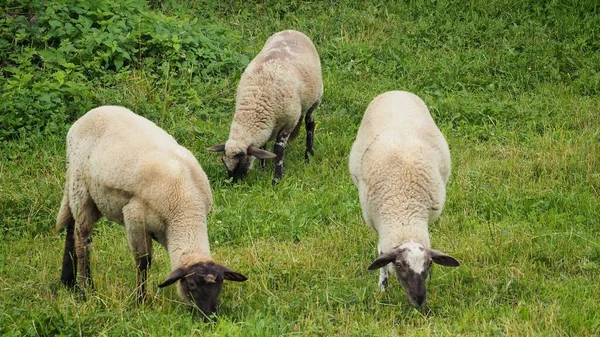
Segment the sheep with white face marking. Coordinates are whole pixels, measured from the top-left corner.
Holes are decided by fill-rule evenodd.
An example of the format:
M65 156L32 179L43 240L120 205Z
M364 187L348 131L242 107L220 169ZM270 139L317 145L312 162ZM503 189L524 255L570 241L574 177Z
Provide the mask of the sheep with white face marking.
M210 253L206 219L212 203L212 192L207 177L192 153L177 143L174 138L150 121L122 107L112 106L103 106L90 111L73 124L67 135L67 169L64 193L56 225L67 229L61 279L62 283L71 288L75 287L77 270L79 270L82 290L93 289L90 265L90 244L94 224L102 216L124 225L128 241L135 258L137 269L137 298L140 303L145 297L145 283L152 256L152 240L159 242L168 252L173 271L159 287L164 287L179 281L179 293L183 298L192 302L208 317L216 311L223 280L246 281L246 277L214 262Z
M430 248L428 225L440 216L445 200L445 187L450 174L450 154L448 146L442 134L436 126L424 102L415 94L399 91L392 91L380 95L371 102L365 113L350 154L349 167L353 181L359 192L359 198L365 222L376 230L379 236L378 249L379 257L369 266L369 270L380 269L379 285L382 291L386 290L389 271L394 272L405 290L411 303L420 308L426 301L425 281L432 262L446 266L458 266L459 262L451 256Z
M275 158L275 169L273 183L277 183L283 176L283 161L284 151L287 141L296 137L299 131L303 116L306 130L306 141L305 160L309 161L309 154L313 155L314 120L313 113L322 99L323 89L320 60L315 47L309 38L301 32L286 29L271 36L257 56L252 60L243 73L238 86L236 98L236 110L230 130L229 138L226 143L213 146L208 150L214 152L224 152L222 160L229 174L234 180L243 179L251 168L255 157L261 160ZM270 139L275 139L274 153L261 149Z

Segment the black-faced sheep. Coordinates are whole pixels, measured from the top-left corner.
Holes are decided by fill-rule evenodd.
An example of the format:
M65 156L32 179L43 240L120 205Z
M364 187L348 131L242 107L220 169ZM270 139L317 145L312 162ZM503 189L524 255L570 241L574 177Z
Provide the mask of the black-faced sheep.
M137 300L143 302L146 292L145 283L152 256L152 239L158 242L168 250L172 271L159 288L178 282L180 296L194 303L207 317L217 310L217 298L221 290L223 280L246 281L246 277L214 262L210 253L206 219L212 203L211 189L206 175L192 153L177 143L174 138L150 121L122 107L112 106L103 106L90 111L73 124L67 135L67 171L63 198L57 220L57 226L67 228L61 280L66 286L75 287L77 270L79 270L82 290L93 289L90 265L90 244L94 224L102 216L124 225L128 241L137 265Z
M275 169L273 183L276 184L283 176L283 160L286 143L297 136L304 116L306 132L306 142L305 159L309 161L309 154L313 154L314 121L313 112L322 100L323 86L319 56L315 47L309 38L302 33L292 30L286 30L272 35L259 53L249 64L241 77L236 96L236 110L230 130L229 138L226 143L213 146L208 150L214 152L224 152L222 160L229 174L234 180L243 179L251 168L255 158L264 159L275 158ZM270 139L275 139L274 153L261 149Z

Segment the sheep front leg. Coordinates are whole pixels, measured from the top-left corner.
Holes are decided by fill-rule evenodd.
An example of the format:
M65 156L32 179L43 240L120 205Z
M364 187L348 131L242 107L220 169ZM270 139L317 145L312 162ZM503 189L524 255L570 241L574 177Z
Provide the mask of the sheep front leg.
M388 266L390 265L387 265L380 268L380 271L379 282L378 282L381 292L385 292L388 286L389 280L389 273ZM382 253L382 252L379 248L378 250L379 254L378 255L379 257Z
M385 267L380 268L380 272L379 283L378 282L381 292L385 292L387 288L389 281L389 275L388 271L387 266L383 266Z
M144 241L143 248L139 247L135 248L131 247L135 257L136 266L137 270L136 275L136 296L138 304L142 304L146 299L146 284L148 272L151 266L152 258L152 243L151 238L147 236Z
M307 112L305 118L306 140L305 160L307 163L310 161L309 154L314 155L313 145L315 124L314 120L313 113L319 104L319 101L310 107Z
M259 159L259 167L260 169L264 169L266 166L266 160L264 159ZM264 150L265 148L265 146L262 146L261 149Z
M133 200L123 208L123 212L127 238L131 250L134 256L136 265L136 298L138 304L142 304L146 298L146 284L148 272L151 266L152 256L152 239L150 233L146 230L145 213L142 203Z
M286 143L291 133L281 131L283 132L279 132L274 145L274 152L276 156L275 161L275 168L274 179L272 180L272 184L275 185L282 179L283 175L283 160L285 149Z

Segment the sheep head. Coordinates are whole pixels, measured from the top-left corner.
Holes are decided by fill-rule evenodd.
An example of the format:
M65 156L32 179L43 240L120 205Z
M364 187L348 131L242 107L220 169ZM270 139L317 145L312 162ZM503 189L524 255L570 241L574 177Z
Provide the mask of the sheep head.
M206 318L216 313L218 306L218 297L221 291L223 281L227 280L239 282L246 281L247 277L228 268L212 262L200 262L186 267L181 267L173 271L164 282L157 286L160 288L168 286L179 281L179 292L181 297L193 302Z
M434 249L428 248L411 240L387 252L383 252L367 269L373 270L385 267L389 264L392 269L395 270L398 281L403 287L406 292L410 302L414 306L420 308L425 304L426 298L426 291L425 282L433 262L443 266L456 267L461 264L451 256Z
M242 179L244 179L251 168L255 157L261 159L269 159L277 157L274 153L264 150L252 145L246 147L238 142L230 140L226 143L213 146L207 149L208 151L215 152L224 152L222 156L222 161L225 166L229 176L235 181Z

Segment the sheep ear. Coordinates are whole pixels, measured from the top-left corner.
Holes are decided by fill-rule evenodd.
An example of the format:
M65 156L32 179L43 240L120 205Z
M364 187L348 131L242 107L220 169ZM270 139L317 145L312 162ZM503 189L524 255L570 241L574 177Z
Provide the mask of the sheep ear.
M433 249L429 249L433 262L440 265L444 266L453 267L457 267L460 265L459 261L455 259L455 258L440 251Z
M381 268L385 266L390 263L395 261L397 254L398 253L394 250L381 254L376 260L375 259L372 263L368 268L368 270L373 270Z
M211 152L223 152L225 149L225 145L224 143L222 144L215 145L213 146L208 148L207 150Z
M259 159L268 159L275 158L276 154L273 153L259 148L251 144L248 148L247 153L254 156Z
M226 280L238 282L242 282L247 280L248 278L242 274L234 271L224 266L220 266L222 269L224 273L224 279Z
M160 288L162 288L170 285L178 281L184 277L186 275L186 271L182 268L178 268L172 272L164 282L157 286Z

